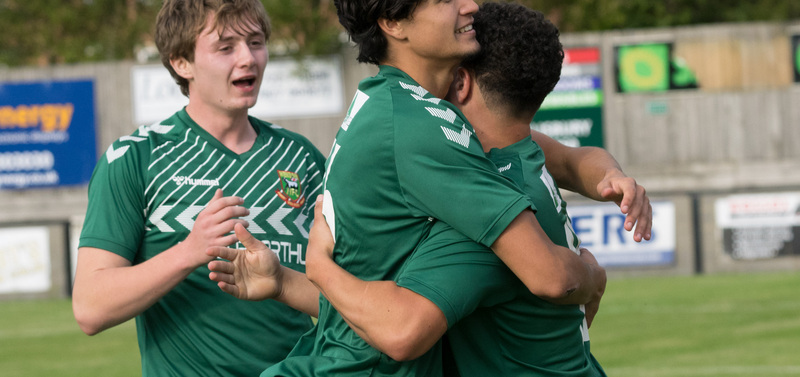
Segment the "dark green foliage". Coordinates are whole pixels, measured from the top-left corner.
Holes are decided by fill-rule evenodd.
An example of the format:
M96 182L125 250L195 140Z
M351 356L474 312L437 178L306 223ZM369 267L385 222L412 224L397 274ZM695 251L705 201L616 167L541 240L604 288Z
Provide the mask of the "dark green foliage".
M154 20L161 4L159 0L0 0L0 23L4 32L0 36L0 66L46 65L84 62L134 59L138 48L151 44ZM800 18L800 2L793 0L731 0L722 2L714 0L519 0L527 6L543 11L560 29L562 33L616 29L664 27L724 22L783 21ZM262 0L272 20L273 30L271 45L273 54L301 56L308 54L324 54L337 51L341 44L339 37L341 33L332 0Z

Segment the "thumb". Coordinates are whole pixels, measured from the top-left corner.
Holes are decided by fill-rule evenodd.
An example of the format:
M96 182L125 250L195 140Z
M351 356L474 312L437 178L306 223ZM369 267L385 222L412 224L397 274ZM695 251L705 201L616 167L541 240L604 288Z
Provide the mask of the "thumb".
M598 183L596 188L599 195L604 198L607 199L615 193L614 189L612 186L610 181L606 179L605 179Z
M324 221L323 209L323 205L324 195L319 194L321 195L317 195L315 204L314 213L314 218L316 222L318 219L322 219Z
M242 225L243 224L238 223L234 227L234 231L238 239L245 247L247 249L251 251L258 249L264 246L262 242L257 239Z

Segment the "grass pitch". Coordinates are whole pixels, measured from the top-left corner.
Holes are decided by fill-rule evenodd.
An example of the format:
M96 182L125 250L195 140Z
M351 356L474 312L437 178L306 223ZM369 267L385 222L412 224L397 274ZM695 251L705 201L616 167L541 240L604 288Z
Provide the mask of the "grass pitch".
M598 316L590 330L593 352L610 377L651 377L684 376L720 377L741 376L800 376L800 273L784 273L614 279L609 282ZM92 337L83 334L73 319L69 300L46 301L0 301L0 374L6 377L68 376L140 376L140 369L134 322L130 321Z

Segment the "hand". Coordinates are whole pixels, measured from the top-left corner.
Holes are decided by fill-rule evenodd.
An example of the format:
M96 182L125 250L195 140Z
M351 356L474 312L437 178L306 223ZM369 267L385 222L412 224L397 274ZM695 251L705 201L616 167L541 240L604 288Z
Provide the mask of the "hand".
M626 215L624 227L627 231L633 230L635 225L634 239L637 243L643 240L650 240L651 236L652 216L652 208L649 199L646 194L646 190L631 177L626 176L623 172L616 170L614 172L607 174L604 178L597 186L597 191L600 196L607 200L615 202L620 208L622 213Z
M214 195L207 205L198 215L191 232L181 244L187 250L194 265L199 266L206 264L211 260L204 252L208 247L231 245L237 241L236 235L232 233L235 225L240 224L247 228L248 222L239 218L249 214L249 210L241 206L243 199L238 197L223 197L222 189L217 189Z
M334 263L333 258L334 238L322 212L323 202L323 195L317 195L314 211L314 221L310 230L306 256L306 272L310 281L315 281L317 274L324 272L324 267L329 263Z
M216 246L207 249L206 254L211 257L219 257L227 260L214 260L208 263L208 268L212 271L209 275L210 279L217 282L220 289L229 294L240 299L254 301L275 298L280 295L283 287L283 270L277 255L263 243L255 238L246 230L242 224L236 224L234 228L235 233L246 249L242 250Z
M596 259L590 251L584 248L580 248L580 256L583 261L589 265L591 269L598 288L594 294L592 299L584 305L585 313L587 324L590 328L594 318L599 310L600 301L605 291L607 280L605 269L600 266L599 265Z

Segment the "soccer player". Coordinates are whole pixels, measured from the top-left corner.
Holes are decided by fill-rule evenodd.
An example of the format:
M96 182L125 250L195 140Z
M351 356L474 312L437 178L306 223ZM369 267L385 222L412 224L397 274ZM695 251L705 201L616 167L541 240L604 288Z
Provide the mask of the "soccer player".
M313 245L309 246L308 265L324 273L308 273L361 337L397 360L415 359L412 364L436 365L439 339L449 327L448 337L457 371L462 376L606 376L590 350L588 327L584 313L578 305L553 305L532 294L498 259L491 250L474 242L443 222L436 222L428 236L409 259L396 279L397 283L360 281L337 266L329 256L318 247L321 239L328 238L327 250L334 248L320 217L312 230ZM501 171L529 194L543 228L552 241L577 251L579 242L571 227L564 202L545 164L546 153L528 137L530 121L545 97L558 81L563 55L556 28L539 13L516 4L485 3L475 17L474 29L482 46L480 53L464 60L448 97L474 123L485 150ZM596 161L587 161L590 165L603 166ZM613 172L615 163L606 162Z
M269 20L260 0L165 0L157 18L155 38L163 63L189 100L187 106L161 122L143 127L113 143L99 161L89 187L89 204L81 236L73 296L73 313L82 330L90 336L135 317L144 376L250 376L285 357L301 335L313 327L311 317L276 301L250 302L236 299L221 291L207 278L209 257L204 251L209 247L235 244L234 225L245 226L279 258L281 264L300 273L304 270L304 250L312 217L313 199L322 188L324 157L306 138L249 116L248 111L256 102L268 56ZM235 324L225 320L233 315L243 321Z

